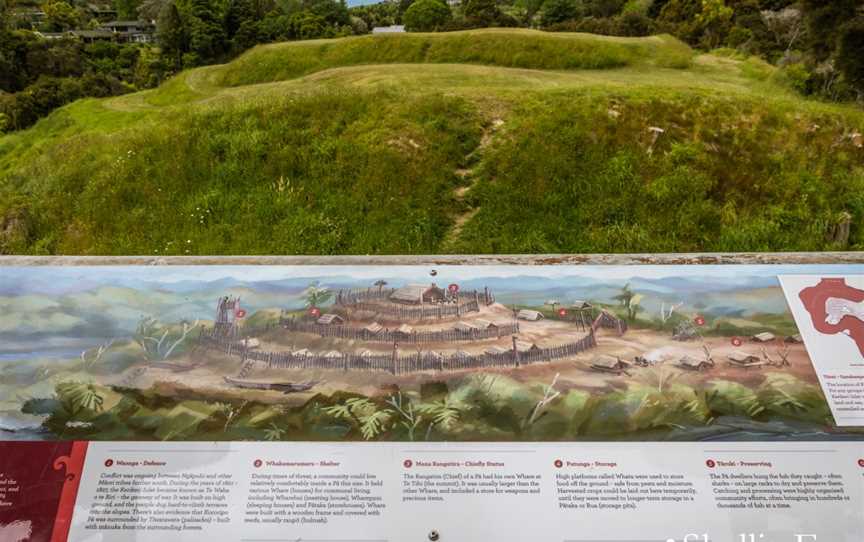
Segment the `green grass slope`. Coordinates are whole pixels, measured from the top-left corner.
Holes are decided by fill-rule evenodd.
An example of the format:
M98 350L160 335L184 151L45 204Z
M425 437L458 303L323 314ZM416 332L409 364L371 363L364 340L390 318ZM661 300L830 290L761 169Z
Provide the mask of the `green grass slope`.
M109 99L79 101L57 111L29 130L0 137L0 253L135 254L273 254L749 250L810 250L864 247L864 154L859 135L864 129L864 113L857 108L806 101L787 91L767 64L694 53L670 37L622 39L586 35L499 30L326 40L261 46L225 65L186 71L155 90ZM832 241L845 213L852 216L852 235L845 246Z
M486 29L447 33L418 33L355 37L338 40L323 40L265 45L254 48L221 70L219 80L225 87L285 80L330 68L359 65L403 63L470 64L551 70L605 69L639 65L651 65L665 67L688 67L693 51L670 35L645 38L613 38L588 34L555 34L523 29Z

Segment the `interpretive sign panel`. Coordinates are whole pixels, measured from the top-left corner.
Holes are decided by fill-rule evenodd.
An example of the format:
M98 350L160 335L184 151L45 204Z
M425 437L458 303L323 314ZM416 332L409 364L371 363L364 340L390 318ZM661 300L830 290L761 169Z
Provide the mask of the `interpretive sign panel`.
M0 266L0 540L391 540L834 542L864 540L864 265L659 265L593 266L552 265L402 266L281 265L117 266Z

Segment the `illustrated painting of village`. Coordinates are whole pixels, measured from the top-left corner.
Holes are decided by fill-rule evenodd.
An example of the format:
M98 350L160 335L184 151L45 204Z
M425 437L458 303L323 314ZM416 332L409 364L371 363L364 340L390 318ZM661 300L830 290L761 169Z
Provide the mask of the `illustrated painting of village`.
M0 277L0 440L504 441L575 441L864 440L864 429L836 426L776 276L826 272L826 267L796 266L438 266L115 266L47 267L3 267ZM864 268L830 265L832 274L861 274Z

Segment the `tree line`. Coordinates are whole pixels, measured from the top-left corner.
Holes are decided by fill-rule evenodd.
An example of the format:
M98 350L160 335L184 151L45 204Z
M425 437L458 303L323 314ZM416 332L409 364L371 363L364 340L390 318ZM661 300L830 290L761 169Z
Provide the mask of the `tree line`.
M777 66L790 85L803 94L831 100L863 99L864 93L864 0L464 0L452 6L444 0L393 0L349 9L344 0L112 0L118 18L156 21L154 44L84 43L77 38L44 39L37 33L99 27L85 0L48 0L36 5L44 14L37 28L23 17L19 6L0 0L0 132L27 127L55 108L78 98L109 96L156 86L169 76L185 68L227 61L255 44L367 34L374 27L401 24L409 31L447 31L488 27L526 27L635 37L667 32L704 51L724 48L732 54L756 55Z

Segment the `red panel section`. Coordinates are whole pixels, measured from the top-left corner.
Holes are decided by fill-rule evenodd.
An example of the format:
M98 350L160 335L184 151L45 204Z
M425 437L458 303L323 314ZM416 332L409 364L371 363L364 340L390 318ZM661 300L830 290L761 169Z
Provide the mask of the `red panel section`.
M65 471L65 481L57 508L51 542L66 542L71 523L87 450L87 442L76 441L72 443L72 447L69 456L60 457L55 460L53 466L55 470Z
M11 542L26 541L31 542L47 542L55 540L65 540L71 517L87 444L75 442L0 442L0 484L5 489L0 495L0 539ZM65 522L65 530L58 532L60 539L53 536L58 518ZM64 504L61 511L61 500Z
M827 316L826 309L826 301L830 298L846 299L856 303L864 301L864 291L848 286L843 278L824 278L817 285L802 290L798 295L811 317L812 322L816 330L825 334L837 334L847 331L856 344L864 357L864 322L851 315L843 317L837 324L829 324L826 320Z

